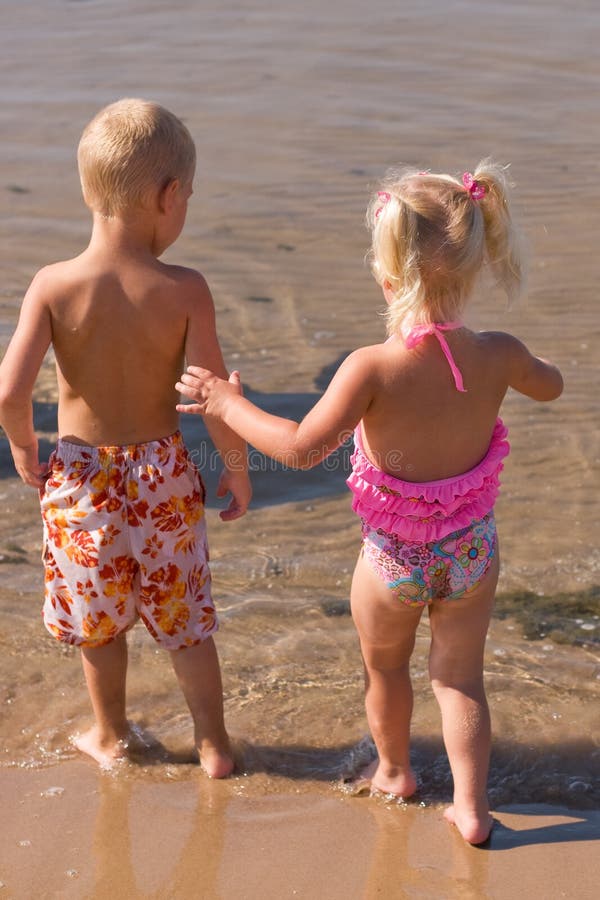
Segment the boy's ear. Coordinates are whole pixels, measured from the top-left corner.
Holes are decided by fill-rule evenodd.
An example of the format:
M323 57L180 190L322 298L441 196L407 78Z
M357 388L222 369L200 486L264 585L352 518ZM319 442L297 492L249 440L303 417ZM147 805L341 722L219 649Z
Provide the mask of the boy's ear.
M168 213L171 209L180 186L180 182L178 178L175 178L168 181L160 191L158 197L159 208L161 213Z

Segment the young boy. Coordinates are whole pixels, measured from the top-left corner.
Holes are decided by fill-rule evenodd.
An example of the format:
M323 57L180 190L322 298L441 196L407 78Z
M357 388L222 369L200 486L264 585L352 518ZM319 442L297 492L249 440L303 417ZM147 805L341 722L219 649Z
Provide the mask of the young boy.
M210 777L227 777L234 765L224 721L220 669L212 634L218 628L211 595L201 478L188 455L178 428L175 388L183 358L227 376L216 333L213 302L207 284L197 271L161 263L158 258L178 237L183 227L195 169L195 144L183 123L160 105L128 98L102 109L83 131L77 159L84 198L94 217L90 244L79 257L46 267L36 275L24 299L20 320L0 368L0 421L8 437L16 469L24 482L39 489L44 523L45 599L43 615L46 628L63 643L79 645L96 724L76 740L76 746L106 767L125 754L130 731L125 708L127 656L126 632L139 616L159 645L170 651L173 665L192 715L201 765ZM59 395L58 408L59 442L48 464L40 464L32 414L32 389L50 343L56 356ZM225 465L217 493L233 497L220 517L229 521L245 514L251 495L244 443L227 427L212 419L206 424Z

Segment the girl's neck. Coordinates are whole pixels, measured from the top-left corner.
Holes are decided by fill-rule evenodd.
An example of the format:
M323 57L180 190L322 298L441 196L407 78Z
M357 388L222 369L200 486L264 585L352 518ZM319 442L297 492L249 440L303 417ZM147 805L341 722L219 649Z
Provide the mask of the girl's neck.
M418 322L414 321L403 325L401 331L402 337L406 340L409 336L414 335L433 333L441 331L452 331L464 327L464 323L459 319L454 320L449 320L433 322Z

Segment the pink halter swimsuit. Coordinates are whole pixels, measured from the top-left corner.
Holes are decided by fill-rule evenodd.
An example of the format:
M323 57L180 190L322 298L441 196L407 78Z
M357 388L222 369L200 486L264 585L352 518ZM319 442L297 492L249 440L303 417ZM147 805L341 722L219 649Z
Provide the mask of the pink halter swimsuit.
M364 553L390 588L398 591L399 598L412 605L419 605L434 598L449 599L472 589L484 575L494 553L495 535L493 508L499 489L499 476L509 449L506 427L498 417L486 455L474 468L460 475L434 481L420 483L404 481L377 468L366 456L363 447L360 422L355 431L355 449L352 459L352 472L346 482L353 494L353 509L362 518ZM436 337L451 368L457 390L464 392L463 380L442 332L461 327L460 322L415 326L405 337L406 347L413 348L429 334Z

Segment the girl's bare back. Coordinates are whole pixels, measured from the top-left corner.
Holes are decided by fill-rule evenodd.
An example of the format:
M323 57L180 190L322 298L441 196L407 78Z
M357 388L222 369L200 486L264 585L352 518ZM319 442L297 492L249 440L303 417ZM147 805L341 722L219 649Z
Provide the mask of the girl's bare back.
M473 332L465 327L446 335L451 354L463 379L465 392L457 391L449 365L434 335L427 336L417 348L407 349L401 337L395 337L384 344L364 351L373 350L372 359L376 382L373 398L361 422L363 445L371 461L381 469L404 480L417 482L442 479L462 473L474 467L486 453L502 401L509 385L507 335Z

